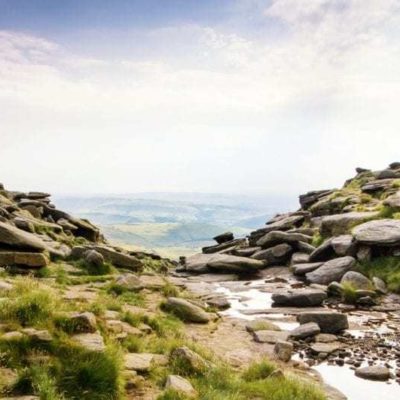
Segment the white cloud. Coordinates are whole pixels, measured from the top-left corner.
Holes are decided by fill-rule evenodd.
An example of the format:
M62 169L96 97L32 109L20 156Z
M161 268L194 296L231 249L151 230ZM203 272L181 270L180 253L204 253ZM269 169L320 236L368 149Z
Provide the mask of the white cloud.
M392 160L400 143L400 121L397 109L400 97L399 9L396 0L275 0L264 11L268 24L283 24L284 31L278 40L252 38L239 32L229 33L216 27L185 25L154 30L141 34L145 44L161 50L151 57L133 57L127 52L125 57L95 57L76 53L47 39L16 32L0 32L0 104L2 123L0 127L0 169L7 184L26 187L34 184L46 190L63 191L103 191L126 192L154 190L247 191L295 192L313 188L339 184L356 164L378 167Z

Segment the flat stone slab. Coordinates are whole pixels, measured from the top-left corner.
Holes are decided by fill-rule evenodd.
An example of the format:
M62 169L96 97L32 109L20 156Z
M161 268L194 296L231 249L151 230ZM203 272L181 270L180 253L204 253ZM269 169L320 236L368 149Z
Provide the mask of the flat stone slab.
M400 244L400 220L390 219L382 219L368 222L360 225L354 228L352 232L354 237L357 242L363 244L367 245L388 246L395 246Z
M261 331L257 331L253 332L254 340L259 343L264 343L275 344L279 341L285 341L287 340L289 336L289 332L281 331L259 330Z
M320 333L320 327L314 322L310 322L305 324L301 325L290 332L290 337L294 339L303 339L312 336L314 336Z
M100 333L96 332L98 333L84 333L72 336L71 338L74 342L83 347L87 350L90 351L101 352L105 350L105 346L103 338Z
M314 263L302 263L296 264L292 267L293 271L293 274L299 276L304 276L304 275L317 269L324 264L322 263L324 262L316 262Z
M319 342L311 345L311 350L315 353L324 353L329 354L334 352L342 348L342 344L338 342L334 342L326 343Z
M36 269L37 268L41 268L47 266L49 262L48 258L44 254L40 253L28 252L20 252L0 251L0 266L14 266L30 268Z
M7 245L9 247L21 250L29 250L42 251L46 249L46 245L42 240L32 233L26 232L11 225L0 221L0 243Z
M151 369L154 358L154 354L148 353L127 353L124 358L124 364L126 369L141 372L147 372Z

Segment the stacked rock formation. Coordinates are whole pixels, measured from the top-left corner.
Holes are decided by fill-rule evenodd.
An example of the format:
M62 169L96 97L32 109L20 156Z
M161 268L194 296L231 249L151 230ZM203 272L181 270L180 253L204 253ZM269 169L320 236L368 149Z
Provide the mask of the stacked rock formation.
M228 232L216 237L217 244L203 249L203 253L188 258L183 267L187 272L204 273L212 271L246 273L278 265L290 266L292 273L309 284L329 286L328 293L341 292L343 282L351 283L359 293L359 297L368 302L375 291L381 293L386 290L384 282L377 278L370 280L355 270L358 264L371 261L375 258L385 256L400 256L400 163L392 163L388 168L378 171L372 171L362 168L357 168L355 177L346 181L342 189L335 189L312 191L300 196L301 208L294 212L277 215L267 222L265 226L253 232L246 239L234 239L232 234ZM286 297L282 302L291 303ZM323 298L314 294L314 298Z
M39 192L20 192L5 190L4 186L0 183L0 267L11 267L22 270L38 269L47 266L51 259L67 258L71 257L76 259L87 257L87 261L96 264L106 261L111 262L114 266L134 270L141 270L143 257L160 258L155 255L137 252L128 252L109 245L101 234L98 228L85 219L76 218L58 209L51 203L50 194Z

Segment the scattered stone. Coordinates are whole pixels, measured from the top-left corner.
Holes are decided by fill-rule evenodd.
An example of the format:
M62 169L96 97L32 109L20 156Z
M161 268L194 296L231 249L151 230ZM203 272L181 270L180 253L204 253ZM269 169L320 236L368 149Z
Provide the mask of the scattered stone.
M105 350L105 346L103 338L99 332L95 332L97 333L85 333L74 335L71 338L72 340L89 351L100 352L104 351Z
M175 349L171 353L170 358L173 360L178 359L187 366L188 370L198 373L203 373L207 371L210 367L210 363L198 354L187 347L183 346Z
M320 306L327 297L326 292L318 290L300 289L301 290L290 291L283 293L273 293L272 298L274 305L280 306L293 307L307 307Z
M261 331L255 331L253 334L255 342L262 343L276 344L278 341L285 341L287 340L289 336L289 332L279 331L263 330L259 330Z
M313 322L317 323L320 328L322 333L333 333L331 334L339 333L349 327L347 317L347 315L339 313L327 311L322 311L320 312L316 311L314 312L306 312L299 314L297 318L300 324L304 324L306 323Z
M166 380L165 389L171 389L177 392L182 393L186 396L190 397L194 397L198 396L196 391L188 380L177 375L169 375Z
M390 371L388 368L381 366L367 366L369 367L365 367L356 369L355 374L358 377L369 380L380 381L387 381L390 377Z
M312 352L319 354L319 353L330 354L338 350L342 347L341 343L337 342L324 343L322 342L318 342L313 344L310 346Z
M285 341L277 341L274 347L274 352L277 357L280 361L286 362L290 361L292 355L293 349L293 344L289 342Z
M115 281L115 284L123 289L130 291L139 291L143 289L144 287L143 283L140 278L136 275L129 273L125 274L123 274L118 276Z
M104 263L104 259L103 255L95 250L89 250L85 253L84 257L85 261L89 264L96 267L101 267Z
M315 342L324 343L331 343L337 341L337 336L332 334L327 334L321 333L315 336Z
M181 319L187 322L208 323L212 318L212 316L200 307L192 303L187 300L181 298L169 297L166 303L166 308L170 311L176 315Z
M303 339L314 336L320 333L320 328L317 323L311 322L310 323L306 323L302 325L301 325L290 332L290 337L296 340Z
M147 372L151 369L153 362L154 358L154 354L146 353L127 353L124 357L124 363L125 369L129 370L133 370L139 372Z
M63 317L68 319L72 328L72 331L76 333L92 333L96 332L97 328L97 324L96 317L93 313L89 312L74 312L67 314L63 315Z

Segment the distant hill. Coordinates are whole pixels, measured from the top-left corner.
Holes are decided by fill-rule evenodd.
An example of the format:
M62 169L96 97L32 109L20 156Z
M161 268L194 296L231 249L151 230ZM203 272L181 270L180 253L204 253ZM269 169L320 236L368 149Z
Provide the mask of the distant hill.
M252 230L263 224L275 213L286 211L294 207L297 199L262 196L253 196L183 193L140 193L142 194L111 196L60 196L55 199L56 204L75 215L88 219L101 226L104 233L109 240L120 245L157 251L164 255L174 257L178 255L194 253L201 247L210 244L210 238L223 231L230 230L234 232L236 236L245 236Z

